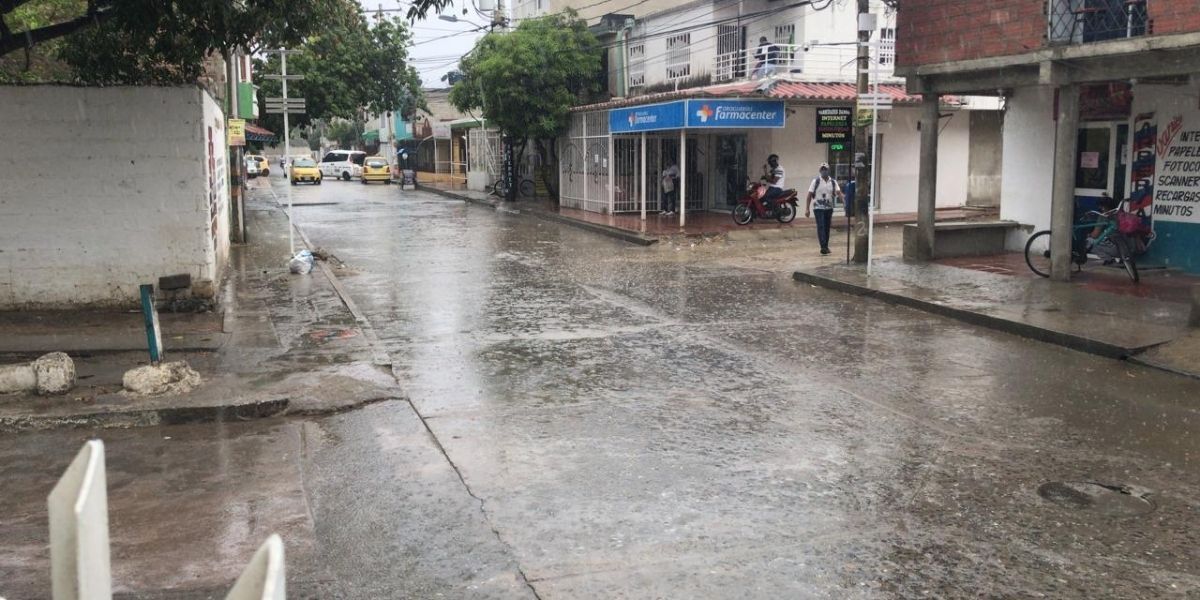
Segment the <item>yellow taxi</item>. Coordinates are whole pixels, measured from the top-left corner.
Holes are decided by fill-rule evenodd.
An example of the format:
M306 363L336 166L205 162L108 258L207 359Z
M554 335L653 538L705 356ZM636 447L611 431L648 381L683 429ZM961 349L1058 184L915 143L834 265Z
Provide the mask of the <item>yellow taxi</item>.
M301 182L310 182L320 186L322 179L322 175L316 163L310 158L295 158L290 165L290 171L288 176L292 185L296 185Z
M391 171L390 166L384 157L374 156L365 159L362 169L361 182L366 184L372 181L381 181L387 184L391 184Z
M263 176L268 176L270 172L269 168L269 164L266 158L261 155L247 155L247 158L252 159L256 162L258 166L259 174Z

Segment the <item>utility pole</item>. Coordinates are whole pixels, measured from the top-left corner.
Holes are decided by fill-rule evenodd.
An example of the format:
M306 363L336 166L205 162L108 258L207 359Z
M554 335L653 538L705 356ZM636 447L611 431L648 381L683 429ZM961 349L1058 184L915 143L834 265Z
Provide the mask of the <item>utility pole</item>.
M856 190L855 197L855 206L854 247L853 262L861 264L868 262L870 248L868 213L873 194L871 177L870 152L873 142L870 138L870 130L862 121L862 101L856 103L854 119L854 162ZM860 97L869 93L870 53L869 45L874 28L873 17L870 12L870 0L857 0L858 39L857 70L857 92Z
M230 197L233 216L233 242L238 243L246 243L244 221L244 155L242 146L230 146L226 140ZM240 58L236 51L227 48L222 54L226 64L227 90L228 98L226 120L239 118L239 109L238 87L240 68Z

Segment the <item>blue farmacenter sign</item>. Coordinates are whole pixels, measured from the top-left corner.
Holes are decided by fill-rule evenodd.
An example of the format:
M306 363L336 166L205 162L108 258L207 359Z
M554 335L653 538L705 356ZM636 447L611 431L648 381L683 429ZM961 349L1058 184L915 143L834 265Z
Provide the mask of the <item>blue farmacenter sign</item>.
M703 129L708 128L783 128L786 122L786 109L783 100L733 99L690 99L664 103L610 110L609 115L610 132L616 134L691 128Z

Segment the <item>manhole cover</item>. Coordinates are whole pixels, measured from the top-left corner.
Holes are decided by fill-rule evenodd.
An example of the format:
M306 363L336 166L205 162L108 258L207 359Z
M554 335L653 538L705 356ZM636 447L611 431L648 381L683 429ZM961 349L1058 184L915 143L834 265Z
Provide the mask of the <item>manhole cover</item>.
M1148 499L1149 491L1131 486L1091 482L1050 482L1042 484L1038 489L1039 496L1055 504L1068 508L1112 516L1134 516L1146 514L1154 510L1155 506L1152 501Z

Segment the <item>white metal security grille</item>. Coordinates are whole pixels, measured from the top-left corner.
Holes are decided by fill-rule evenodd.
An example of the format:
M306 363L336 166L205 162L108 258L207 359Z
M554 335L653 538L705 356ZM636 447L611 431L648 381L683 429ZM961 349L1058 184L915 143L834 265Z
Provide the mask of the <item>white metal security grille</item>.
M645 85L645 45L643 43L629 46L628 51L628 68L629 76L628 87L633 88Z
M690 32L669 37L666 41L666 72L668 81L673 81L691 76L691 49Z

